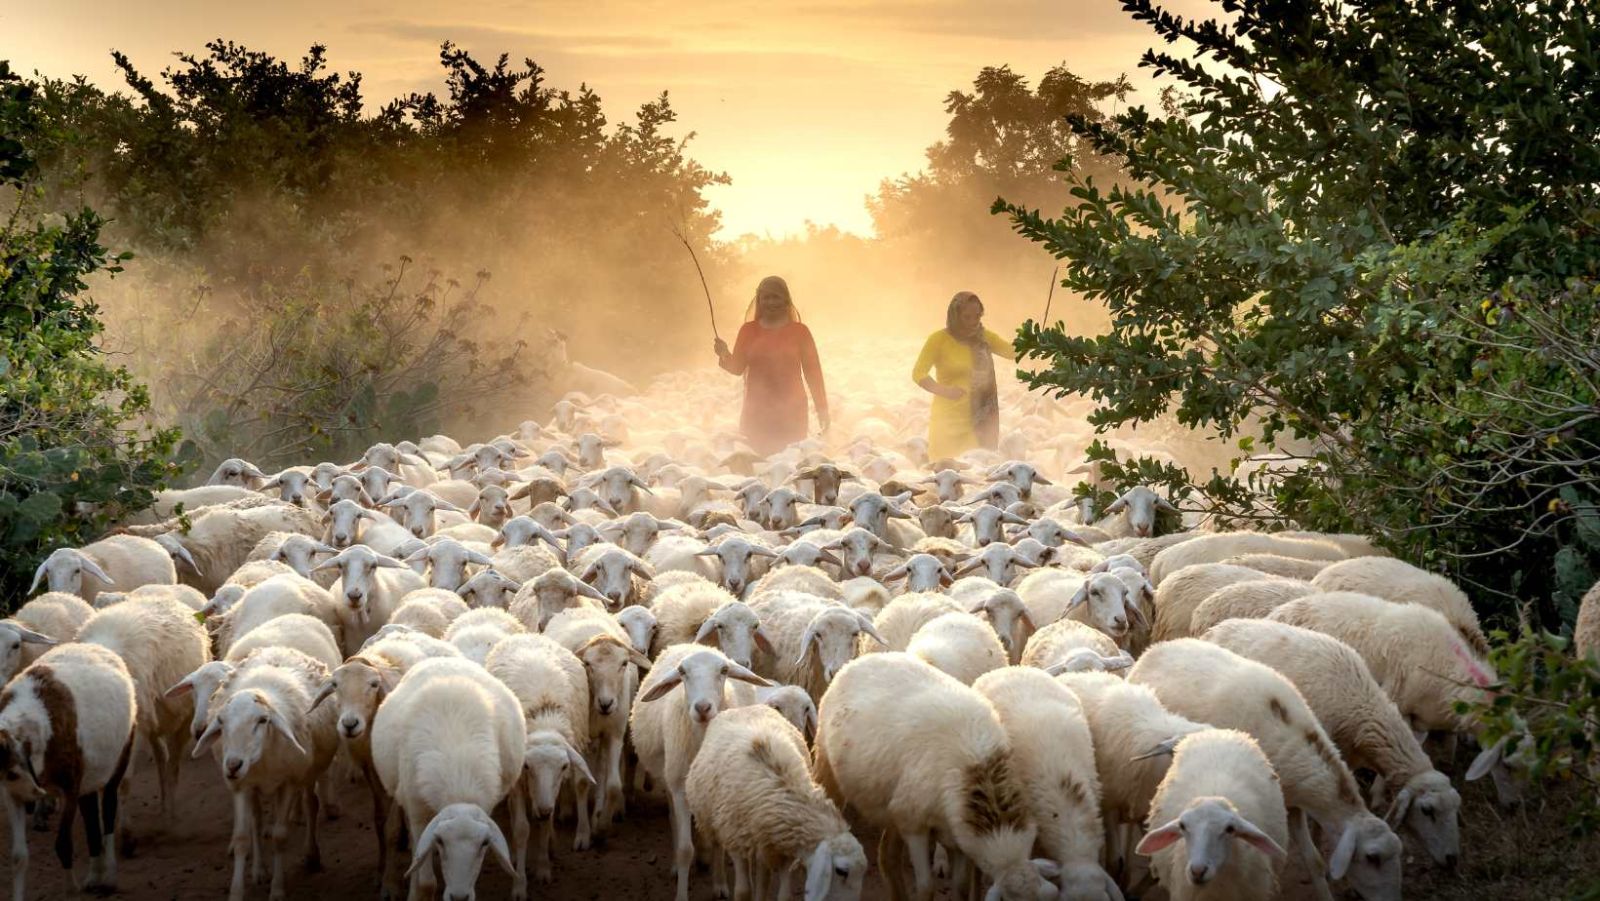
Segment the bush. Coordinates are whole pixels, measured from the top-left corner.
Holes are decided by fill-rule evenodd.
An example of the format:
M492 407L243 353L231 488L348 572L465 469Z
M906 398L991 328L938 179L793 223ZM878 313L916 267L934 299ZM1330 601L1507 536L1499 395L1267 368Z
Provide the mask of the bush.
M109 521L148 505L174 469L168 460L178 433L144 426L151 398L124 368L110 365L98 343L103 328L97 306L84 296L88 279L98 273L114 275L127 255L114 255L100 243L101 218L87 209L64 216L42 212L32 182L36 172L30 145L39 128L33 89L10 74L8 66L0 61L0 197L13 209L0 233L0 605L9 610L22 600L40 559L56 547L87 542L100 533Z

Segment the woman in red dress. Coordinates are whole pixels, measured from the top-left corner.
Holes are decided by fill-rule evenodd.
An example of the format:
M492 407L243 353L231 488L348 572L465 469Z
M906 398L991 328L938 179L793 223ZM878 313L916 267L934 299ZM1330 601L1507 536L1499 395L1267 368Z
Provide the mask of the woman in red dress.
M771 275L761 281L732 351L719 337L713 345L722 369L745 377L746 389L741 420L742 431L753 450L766 456L806 437L808 418L805 386L809 386L821 429L827 430L830 420L824 383L814 339L794 308L785 280Z

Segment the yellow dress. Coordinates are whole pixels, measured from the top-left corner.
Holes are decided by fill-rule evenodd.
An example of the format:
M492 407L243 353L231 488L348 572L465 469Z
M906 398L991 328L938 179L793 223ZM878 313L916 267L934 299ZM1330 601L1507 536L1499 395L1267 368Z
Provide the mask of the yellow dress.
M913 382L918 382L932 371L936 382L941 385L960 388L969 393L958 400L933 395L928 436L930 461L951 458L979 445L972 423L971 399L972 352L970 347L955 338L942 328L928 336L912 371ZM985 328L985 338L994 354L1008 361L1013 359L1012 343Z

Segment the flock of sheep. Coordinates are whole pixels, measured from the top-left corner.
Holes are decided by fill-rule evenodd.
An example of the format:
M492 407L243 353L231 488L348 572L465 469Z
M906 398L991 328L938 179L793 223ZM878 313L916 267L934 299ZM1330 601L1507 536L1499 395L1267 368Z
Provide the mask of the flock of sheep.
M1155 532L1166 501L1140 485L1100 512L1070 493L1088 436L1082 400L1055 401L1004 388L1005 446L946 462L925 459L925 403L905 391L873 404L837 397L834 441L808 440L766 459L750 453L711 411L730 409L735 384L673 372L639 396L567 396L549 421L466 446L444 436L372 447L358 460L263 473L242 459L222 463L206 486L163 493L155 509L100 542L51 554L34 583L47 589L0 624L0 747L16 901L25 898L28 816L58 819L55 854L71 868L80 819L89 857L85 889L114 888L119 804L133 780L154 779L170 818L181 761L207 757L232 797L231 899L244 899L248 873L284 898L292 836L316 865L320 807L336 796L370 792L383 896L470 898L485 857L512 874L514 899L551 877L556 825L570 822L572 849L586 852L644 791L669 798L677 898L686 901L699 856L719 897L751 898L859 898L870 866L862 829L879 832L874 860L893 897L929 898L941 878L961 892L1019 901L1150 896L1253 899L1350 888L1371 901L1401 897L1402 835L1442 867L1458 862L1460 797L1425 748L1475 730L1454 703L1482 699L1495 680L1472 606L1451 582L1386 556L1358 535ZM1516 790L1503 742L1482 750L1464 774ZM1134 449L1173 456L1149 440Z

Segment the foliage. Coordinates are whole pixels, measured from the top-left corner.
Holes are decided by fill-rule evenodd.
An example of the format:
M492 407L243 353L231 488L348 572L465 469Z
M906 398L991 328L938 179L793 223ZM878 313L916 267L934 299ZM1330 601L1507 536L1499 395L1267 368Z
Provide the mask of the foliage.
M507 338L506 323L480 300L490 275L481 271L469 287L436 271L420 275L412 259L403 257L374 284L348 282L333 289L307 276L285 286L272 285L255 315L214 323L191 315L208 302L204 293L185 303L189 313L157 312L152 325L135 319L129 328L162 330L161 340L144 342L157 356L152 362L168 374L155 391L156 411L180 425L187 437L182 450L210 462L239 455L263 467L281 467L314 459L348 460L376 441L446 432L465 438L483 431L485 422L503 431L493 400L510 398L533 381L526 342Z
M1600 667L1593 658L1576 660L1569 650L1570 641L1538 629L1513 640L1503 631L1491 633L1493 649L1490 659L1501 678L1492 697L1477 706L1458 701L1458 713L1472 716L1484 727L1480 738L1486 747L1505 738L1505 753L1526 768L1526 777L1532 784L1542 786L1552 782L1579 787L1575 795L1585 801L1576 808L1574 827L1587 831L1600 827L1600 716Z
M148 392L122 367L110 365L98 343L102 330L98 307L83 294L92 275L119 273L126 254L114 255L100 243L101 218L88 208L63 216L42 210L34 186L33 140L40 128L35 92L0 61L0 200L12 209L0 232L0 602L7 610L21 599L41 558L56 547L84 542L103 529L108 520L148 505L170 471L167 461L177 433L147 429L142 423L151 403Z
M672 230L679 229L704 248L717 223L701 192L726 180L686 156L685 142L668 134L677 117L664 93L620 124L610 125L598 95L586 87L572 92L547 86L543 69L531 60L483 62L447 42L439 53L446 91L396 98L370 113L359 73L331 73L321 45L294 63L229 42L215 41L153 77L117 53L130 93L108 93L81 80L44 80L37 85L52 141L40 156L52 196L78 197L107 212L115 236L141 253L140 277L154 282L150 294L184 295L205 288L217 316L244 316L289 293L331 293L349 279L364 280L375 262L410 254L447 273L492 271L505 292L492 300L497 311L513 319L529 311L570 333L580 360L603 336L639 340L700 328L698 283ZM634 355L623 366L649 367L650 355Z
M1224 0L1231 24L1180 20L1148 0L1124 0L1124 8L1169 43L1187 42L1193 53L1147 51L1141 64L1179 83L1163 117L1137 107L1106 121L1073 116L1072 131L1127 170L1128 184L1105 186L1089 174L1071 176L1073 203L1052 220L1022 202L996 203L1018 231L1063 261L1064 286L1106 307L1112 321L1105 335L1072 335L1030 323L1019 333L1018 350L1047 364L1031 378L1034 387L1091 394L1101 404L1092 421L1102 429L1164 415L1237 442L1264 501L1237 491L1240 473L1180 474L1171 481L1191 507L1222 519L1293 520L1309 528L1369 531L1409 558L1430 562L1469 584L1487 611L1510 615L1517 597L1534 596L1540 620L1554 627L1567 615L1552 606L1556 552L1567 549L1568 585L1599 558L1575 536L1578 511L1592 510L1594 419L1588 355L1575 352L1600 334L1600 307L1589 299L1600 251L1600 214L1591 187L1600 176L1600 110L1578 100L1600 90L1595 6L1552 0L1529 3L1367 0L1351 3Z

